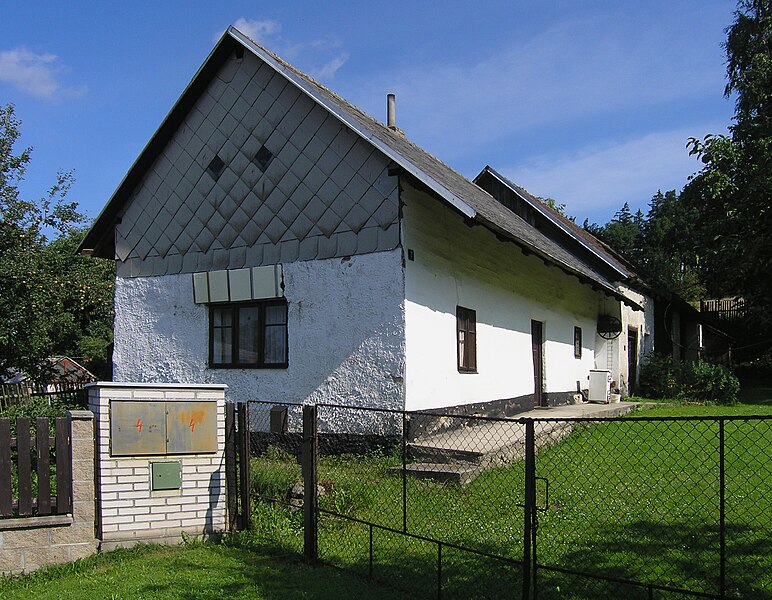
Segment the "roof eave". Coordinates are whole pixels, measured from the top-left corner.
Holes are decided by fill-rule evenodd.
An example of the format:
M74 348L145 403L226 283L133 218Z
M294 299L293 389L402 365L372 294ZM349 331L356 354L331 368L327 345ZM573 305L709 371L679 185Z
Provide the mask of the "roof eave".
M219 66L235 47L233 36L227 30L220 38L145 146L131 166L79 245L76 252L84 255L115 259L114 246L109 254L107 246L114 244L114 228L116 219L130 193L140 181L145 172L163 149L182 121L184 117L203 92Z
M592 278L582 273L568 265L557 260L513 235L492 222L485 219L478 215L475 219L499 237L504 237L517 245L524 251L539 257L545 264L549 263L558 268L568 275L575 277L583 284L588 285L597 291L601 291L607 296L615 298L631 308L638 311L644 311L643 307L620 292L613 287L607 284Z

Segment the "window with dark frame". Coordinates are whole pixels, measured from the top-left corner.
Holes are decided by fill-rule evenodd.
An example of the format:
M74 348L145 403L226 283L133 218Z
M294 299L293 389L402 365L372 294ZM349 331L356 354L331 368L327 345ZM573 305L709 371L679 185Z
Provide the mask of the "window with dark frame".
M458 371L464 373L477 373L476 348L476 311L458 305L456 310L457 322L457 357Z
M582 331L581 327L575 326L574 329L574 355L576 359L581 359L582 355Z
M285 300L272 300L255 302L210 305L209 366L215 368L287 368L288 361L287 304Z

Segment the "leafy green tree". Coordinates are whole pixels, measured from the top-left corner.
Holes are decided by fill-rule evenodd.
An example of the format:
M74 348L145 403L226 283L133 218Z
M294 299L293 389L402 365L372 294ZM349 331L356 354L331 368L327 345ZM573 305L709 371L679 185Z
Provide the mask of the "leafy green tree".
M727 54L727 82L725 93L728 97L735 93L735 116L729 135L709 135L701 140L693 138L689 141L690 152L702 160L704 167L685 187L681 197L696 216L694 232L696 246L700 248L700 270L711 296L741 296L745 298L753 320L768 331L772 331L772 195L772 2L768 0L740 0L734 22L727 30L727 40L724 46Z
M640 250L640 259L647 279L657 287L674 293L688 300L696 300L704 297L705 289L698 270L699 262L699 250L694 246L693 228L696 217L695 212L682 201L674 189L663 194L660 190L651 200L648 212L642 226L642 246Z
M584 228L597 237L633 264L638 264L642 241L643 214L639 211L633 215L627 202L619 209L610 221L601 227L595 223L591 224L585 219Z
M13 105L0 106L0 375L6 376L20 369L39 381L44 381L48 374L47 357L60 354L96 359L97 366L105 362L112 329L112 265L107 261L96 261L74 254L82 232L77 228L85 219L77 210L77 203L65 199L73 181L71 173L58 173L54 184L42 198L31 200L22 198L18 188L31 157L31 149L27 148L16 154L14 148L20 136L20 121L16 118Z
M645 280L659 290L675 293L688 300L698 299L704 291L697 268L699 256L693 242L692 231L695 214L683 204L674 189L665 193L658 192L650 202L646 216L640 210L633 213L627 203L615 214L611 221L602 226L585 222L584 227L628 260Z

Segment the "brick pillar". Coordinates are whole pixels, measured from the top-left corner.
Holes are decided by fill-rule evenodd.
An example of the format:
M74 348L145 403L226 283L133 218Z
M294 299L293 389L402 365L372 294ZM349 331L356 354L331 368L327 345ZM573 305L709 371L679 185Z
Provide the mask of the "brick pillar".
M72 494L73 498L72 523L69 527L53 529L51 533L52 546L67 547L67 560L73 560L94 554L97 550L97 541L95 535L95 495L94 416L92 412L83 410L67 411L71 422L72 468Z

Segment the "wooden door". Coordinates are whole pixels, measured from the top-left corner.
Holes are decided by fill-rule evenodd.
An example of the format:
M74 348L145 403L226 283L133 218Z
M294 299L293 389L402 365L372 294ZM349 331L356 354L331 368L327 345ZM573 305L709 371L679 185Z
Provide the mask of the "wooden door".
M532 320L531 325L532 347L532 352L534 372L534 406L538 407L543 405L543 366L543 322Z

